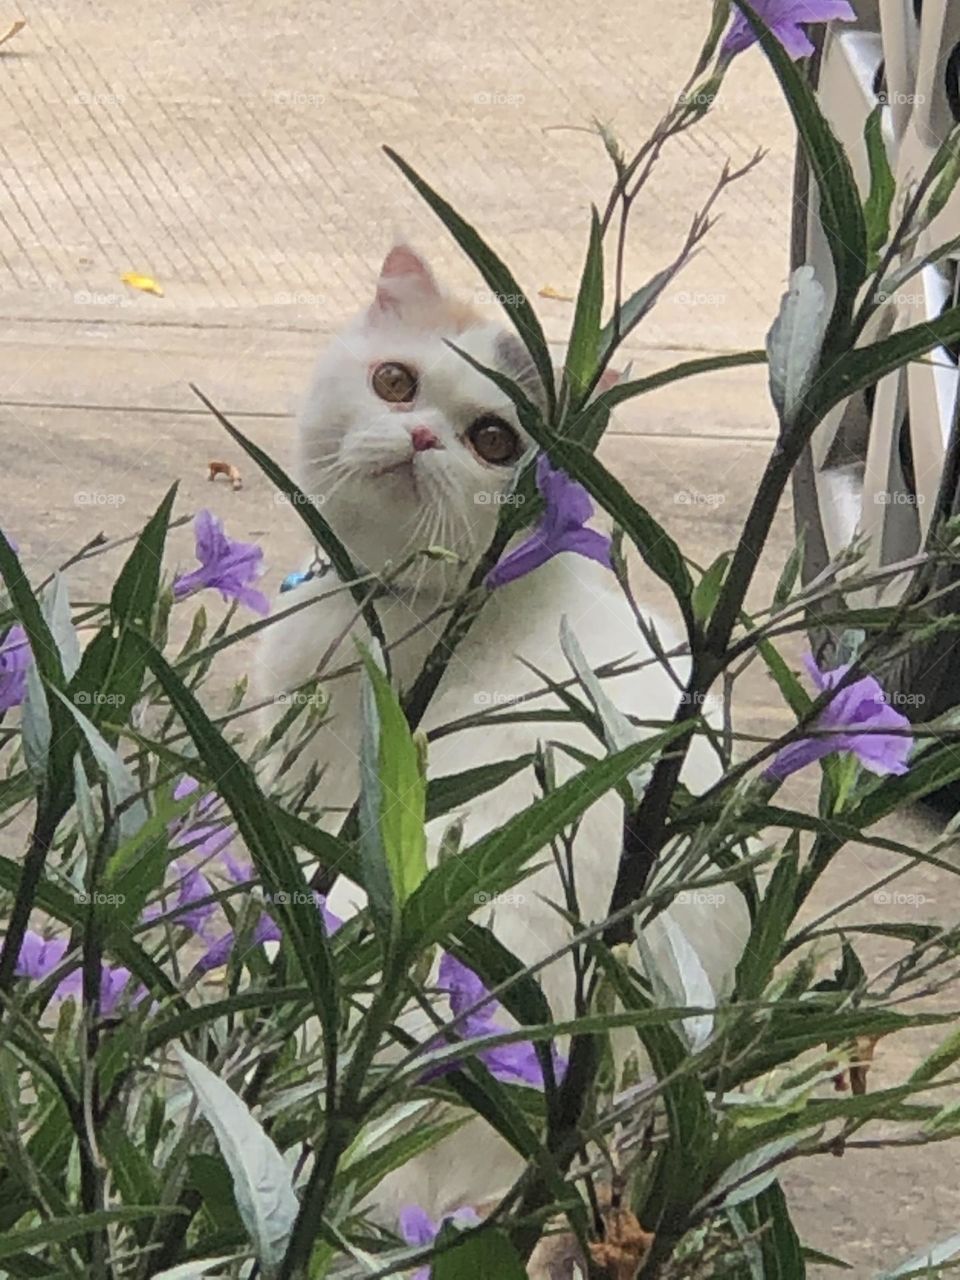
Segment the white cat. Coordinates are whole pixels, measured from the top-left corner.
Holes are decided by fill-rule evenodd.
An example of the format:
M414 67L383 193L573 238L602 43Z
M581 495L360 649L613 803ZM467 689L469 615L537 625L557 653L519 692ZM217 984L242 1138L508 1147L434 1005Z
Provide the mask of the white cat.
M373 304L322 354L299 424L298 483L320 508L358 564L373 572L428 543L452 548L471 566L489 543L517 461L528 446L508 397L449 348L453 341L481 363L530 382L529 357L517 338L444 296L422 259L406 246L396 246L384 261ZM543 687L520 659L521 655L558 682L572 676L559 644L561 619L566 616L593 669L618 659L650 657L629 606L608 567L564 552L524 577L494 590L445 674L421 727L430 730ZM484 1205L507 1188L523 1166L484 1122L475 1121L379 1186L374 1214L393 1227L402 1204L419 1203L435 1220L461 1207ZM368 639L349 594L343 593L269 627L259 660L261 693L277 694L305 682L340 636ZM413 632L391 652L393 673L401 688L409 687L442 629L443 619L427 621L456 585L449 565L420 563L378 610L389 644ZM430 746L429 769L432 777L519 756L552 739L600 755L598 741L579 725L548 720L464 729L436 739ZM480 904L474 918L491 924L501 941L527 964L537 961L566 942L570 928L547 901L564 904L559 874L551 863L495 905ZM331 714L311 743L310 758L323 772L317 795L322 804L348 810L358 793L359 676L347 675L330 681ZM588 810L577 834L574 859L581 914L589 922L604 918L615 878L622 830L622 803L610 792ZM729 889L722 904L677 903L669 912L695 947L716 991L729 976L747 934L746 915L738 891ZM605 691L622 712L647 720L671 720L679 697L676 685L659 665L604 681ZM532 770L527 768L464 812L464 846L501 824L539 794ZM542 984L556 1018L573 1016L573 970L568 957L542 973ZM718 778L717 759L700 738L692 747L683 780L700 791ZM328 592L337 581L330 571L280 596L282 607ZM363 901L358 888L341 879L329 900L335 914L350 915ZM355 661L355 646L347 637L326 670ZM432 855L449 816L430 825ZM669 625L657 618L656 626L668 649L674 643ZM550 696L529 704L543 711L560 705ZM657 920L649 931L654 947L661 936ZM536 860L551 862L548 849Z

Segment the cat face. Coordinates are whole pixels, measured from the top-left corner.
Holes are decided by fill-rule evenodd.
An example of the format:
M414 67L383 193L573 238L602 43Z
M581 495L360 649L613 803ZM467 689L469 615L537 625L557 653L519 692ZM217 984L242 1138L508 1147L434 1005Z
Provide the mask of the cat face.
M442 294L423 260L406 246L397 246L386 256L372 305L322 356L300 422L300 483L360 563L375 570L421 546L441 545L474 562L493 536L501 502L509 489L517 464L531 444L520 428L510 399L448 346L451 341L479 362L524 382L533 397L536 384L529 357L517 338Z

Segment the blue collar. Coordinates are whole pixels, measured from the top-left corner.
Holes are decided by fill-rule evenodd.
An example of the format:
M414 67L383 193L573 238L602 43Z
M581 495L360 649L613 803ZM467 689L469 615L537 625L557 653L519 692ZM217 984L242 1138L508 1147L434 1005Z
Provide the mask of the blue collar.
M328 572L331 567L330 563L322 558L318 548L310 565L305 571L294 572L287 575L283 580L280 587L281 593L291 591L309 581L322 577Z

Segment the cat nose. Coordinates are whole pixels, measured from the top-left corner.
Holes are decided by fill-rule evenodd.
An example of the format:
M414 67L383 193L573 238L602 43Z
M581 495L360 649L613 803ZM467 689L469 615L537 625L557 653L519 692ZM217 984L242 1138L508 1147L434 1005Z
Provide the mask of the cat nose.
M433 449L443 448L437 435L428 427L421 425L413 428L410 433L411 440L415 453Z

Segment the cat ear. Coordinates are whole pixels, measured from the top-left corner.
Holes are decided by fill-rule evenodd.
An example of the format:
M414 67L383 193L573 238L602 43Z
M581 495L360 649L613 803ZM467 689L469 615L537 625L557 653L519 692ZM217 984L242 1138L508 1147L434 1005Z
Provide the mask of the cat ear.
M404 244L396 244L391 248L382 265L374 302L371 311L372 317L379 313L400 313L408 306L418 306L439 301L442 295L427 264L412 248Z

